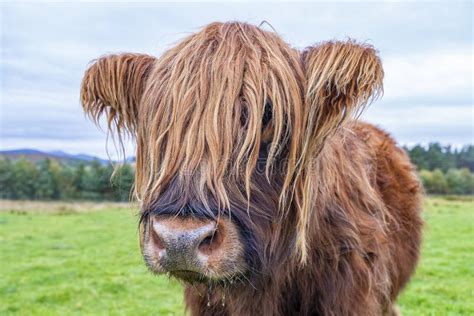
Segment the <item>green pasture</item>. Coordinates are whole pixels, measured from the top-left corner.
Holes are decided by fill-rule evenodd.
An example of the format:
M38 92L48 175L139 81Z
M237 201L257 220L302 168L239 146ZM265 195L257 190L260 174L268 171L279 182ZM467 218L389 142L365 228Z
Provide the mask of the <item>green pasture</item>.
M184 315L181 286L177 281L151 275L145 268L139 253L136 210L119 205L112 204L101 207L60 205L43 203L37 207L34 202L17 208L14 202L0 201L0 247L0 315ZM426 224L422 258L416 274L412 281L399 300L399 305L403 315L474 315L474 264L473 260L474 246L473 222L474 204L472 198L429 198L426 202L424 216Z

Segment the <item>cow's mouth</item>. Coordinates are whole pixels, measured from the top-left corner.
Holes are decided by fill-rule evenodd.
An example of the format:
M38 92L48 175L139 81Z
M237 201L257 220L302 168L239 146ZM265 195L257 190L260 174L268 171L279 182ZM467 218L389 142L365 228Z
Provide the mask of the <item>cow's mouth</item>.
M170 275L176 278L189 283L207 283L208 281L208 277L198 272L193 271L189 270L178 270L170 272Z
M217 277L215 276L211 277L201 273L193 271L187 270L179 270L177 271L169 272L170 276L189 284L204 284L213 287L222 286L226 288L240 284L250 280L248 278L245 274L241 273L230 276L223 276Z

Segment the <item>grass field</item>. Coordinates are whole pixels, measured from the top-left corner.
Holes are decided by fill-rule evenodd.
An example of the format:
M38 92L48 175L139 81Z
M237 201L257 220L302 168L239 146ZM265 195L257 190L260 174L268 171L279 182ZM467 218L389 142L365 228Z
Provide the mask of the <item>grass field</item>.
M175 281L162 277L155 277L146 271L141 259L137 239L137 218L131 209L122 204L101 204L29 203L19 204L15 202L0 201L0 315L184 315L181 285ZM427 223L422 258L416 275L399 300L402 315L474 315L474 264L473 260L474 246L473 222L474 206L472 199L455 199L431 198L426 201L424 216Z

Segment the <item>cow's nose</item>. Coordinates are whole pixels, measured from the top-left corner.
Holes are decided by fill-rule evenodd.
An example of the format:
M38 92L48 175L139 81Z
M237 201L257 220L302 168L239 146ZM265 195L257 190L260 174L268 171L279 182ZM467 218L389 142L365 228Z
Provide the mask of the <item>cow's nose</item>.
M166 271L191 271L200 272L206 264L210 256L217 252L222 242L222 238L217 228L216 222L212 221L200 221L193 219L187 219L172 218L168 219L153 219L151 227L150 239L154 252L158 254L158 258L161 265Z

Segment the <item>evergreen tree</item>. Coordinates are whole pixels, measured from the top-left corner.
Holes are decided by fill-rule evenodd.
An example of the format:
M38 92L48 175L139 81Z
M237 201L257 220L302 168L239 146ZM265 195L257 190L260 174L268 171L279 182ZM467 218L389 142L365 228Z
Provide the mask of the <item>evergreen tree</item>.
M84 185L86 174L86 169L85 164L81 162L74 170L73 173L72 184L75 192L73 196L73 198L82 198L82 195L85 190L85 185Z
M14 198L14 189L13 191L14 176L13 165L10 159L0 159L0 198L5 199L10 199Z
M129 200L134 181L134 171L130 164L123 164L117 171L113 178L112 182L115 189L115 196L116 200L123 201L127 201Z
M457 168L467 168L472 172L474 172L474 145L469 145L464 147L463 147L459 153L456 158Z
M102 179L101 181L102 173L100 162L94 160L91 165L86 168L84 174L82 178L82 185L81 198L93 200L99 200L101 197L101 187Z
M81 167L73 167L69 165L63 165L60 169L59 183L60 193L60 200L69 200L74 199L78 197L78 189L75 182L76 180L76 171ZM79 187L80 185L82 180L79 180ZM84 170L84 168L81 169Z
M35 199L36 195L37 172L36 168L34 164L24 158L19 158L13 165L13 180L11 185L13 193L12 198L17 199Z
M43 200L58 199L60 195L59 192L59 177L57 168L54 168L50 159L44 159L38 166L36 188L36 197Z

